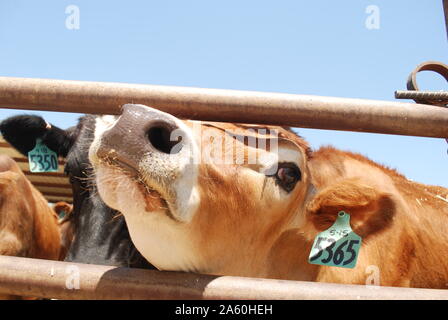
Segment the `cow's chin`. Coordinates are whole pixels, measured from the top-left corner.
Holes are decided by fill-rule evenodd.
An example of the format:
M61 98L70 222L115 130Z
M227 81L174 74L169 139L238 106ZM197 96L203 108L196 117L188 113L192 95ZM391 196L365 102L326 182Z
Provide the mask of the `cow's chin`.
M95 165L96 180L100 196L108 206L121 212L126 221L132 241L141 254L153 265L160 270L185 271L194 271L201 270L202 261L194 245L188 225L174 218L172 212L164 199L156 192L149 189L137 179L122 169L104 165Z
M123 213L131 211L141 214L147 214L162 213L173 218L167 203L160 194L160 193L150 188L142 181L125 170L119 167L106 165L99 165L95 170L96 180L99 194L105 203L112 208Z

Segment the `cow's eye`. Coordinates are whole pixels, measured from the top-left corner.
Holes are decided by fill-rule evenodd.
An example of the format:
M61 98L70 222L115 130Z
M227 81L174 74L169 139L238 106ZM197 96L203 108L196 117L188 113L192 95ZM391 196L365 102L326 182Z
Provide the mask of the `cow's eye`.
M277 182L285 191L290 192L293 190L297 182L301 180L301 172L299 168L293 163L279 163L277 171L275 175Z

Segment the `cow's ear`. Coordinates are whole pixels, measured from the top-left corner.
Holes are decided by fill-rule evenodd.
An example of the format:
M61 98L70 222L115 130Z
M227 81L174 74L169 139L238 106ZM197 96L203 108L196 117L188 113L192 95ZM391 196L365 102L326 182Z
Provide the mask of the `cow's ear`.
M383 192L377 188L357 179L345 179L320 190L316 194L306 207L307 222L312 224L315 229L320 232L329 228L335 221L340 211L344 211L350 214L350 220L352 228L357 234L364 238L380 231L389 226L395 213L396 208L395 203L391 195Z
M46 122L42 117L33 115L21 115L11 117L4 120L0 123L0 131L6 141L10 143L15 148L25 156L35 147L36 141L39 138L52 150L58 153L59 156L66 157L74 141L72 135L70 134L70 130L63 130Z

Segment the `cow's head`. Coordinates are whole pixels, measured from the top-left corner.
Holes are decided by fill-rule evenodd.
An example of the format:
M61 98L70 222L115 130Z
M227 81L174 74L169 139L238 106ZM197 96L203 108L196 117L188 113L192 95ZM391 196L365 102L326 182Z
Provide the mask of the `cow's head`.
M94 140L90 148L89 156L94 168L99 194L108 205L124 214L133 242L146 259L160 269L191 271L222 274L251 274L250 268L260 268L280 234L289 228L303 224L297 212L302 210L306 199L312 191L307 163L308 145L294 133L281 127L266 127L191 121L182 121L171 115L142 105L125 105L119 118L98 118Z
M88 179L91 168L88 158L88 151L93 138L97 116L85 116L80 119L77 126L64 130L48 123L41 117L33 115L21 115L5 119L0 124L0 130L4 138L14 147L26 156L34 147L38 138L51 149L66 159L65 171L69 177L73 190L73 213L70 218L73 229L73 240L65 259L67 261L121 266L150 267L137 251L130 239L127 227L124 220L120 214L106 205L97 194L94 182Z

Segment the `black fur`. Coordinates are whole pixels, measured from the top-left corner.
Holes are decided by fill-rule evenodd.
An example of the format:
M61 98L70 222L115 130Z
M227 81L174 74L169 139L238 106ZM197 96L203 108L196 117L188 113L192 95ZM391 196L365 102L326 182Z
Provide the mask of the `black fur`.
M94 181L90 179L91 169L88 157L88 149L93 140L93 135L95 123L95 116L85 116L79 119L78 126L63 130L52 125L51 128L47 128L47 123L42 117L31 115L22 115L6 119L0 123L0 131L5 139L16 149L25 155L34 148L36 139L40 138L48 147L66 159L65 173L69 176L74 195L73 204L74 209L73 218L75 233L74 239L64 261L97 264L154 269L140 254L131 241L127 226L122 215L107 206L98 195Z
M62 157L66 157L72 146L74 141L74 138L72 134L72 129L66 130L65 131L52 125L50 129L46 129L47 123L42 117L31 115L21 115L8 118L0 123L0 131L5 139L19 151L27 157L28 152L33 149L37 138L41 138L44 143L52 150L56 152Z

